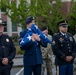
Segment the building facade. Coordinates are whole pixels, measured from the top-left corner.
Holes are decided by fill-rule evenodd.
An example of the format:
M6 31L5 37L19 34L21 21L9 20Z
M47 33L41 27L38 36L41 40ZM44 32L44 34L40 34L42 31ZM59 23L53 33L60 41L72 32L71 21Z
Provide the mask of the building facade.
M4 32L6 34L10 36L15 36L19 35L19 33L22 29L22 28L15 25L7 15L5 15L5 10L1 10L1 17L5 23ZM72 0L62 0L62 4L65 6L61 8L61 13L62 11L63 16L67 14L65 13L69 13L70 11L70 1ZM51 0L51 3L54 5L56 2L56 0ZM19 1L20 0L16 0L17 4L18 7ZM26 0L30 3L31 0ZM12 1L16 1L14 0L9 0ZM9 11L9 13L10 13L10 12Z

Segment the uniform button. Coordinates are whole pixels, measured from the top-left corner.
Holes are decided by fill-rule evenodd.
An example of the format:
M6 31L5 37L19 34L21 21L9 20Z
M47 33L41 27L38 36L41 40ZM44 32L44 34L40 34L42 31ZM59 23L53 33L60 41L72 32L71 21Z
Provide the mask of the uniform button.
M69 47L68 47L69 49L71 48Z
M67 42L68 44L68 41Z
M62 43L61 46L63 46Z
M71 50L68 51L71 52Z
M37 52L37 49L36 50Z
M2 46L2 48L5 48L5 46Z
M68 45L69 47L69 44Z

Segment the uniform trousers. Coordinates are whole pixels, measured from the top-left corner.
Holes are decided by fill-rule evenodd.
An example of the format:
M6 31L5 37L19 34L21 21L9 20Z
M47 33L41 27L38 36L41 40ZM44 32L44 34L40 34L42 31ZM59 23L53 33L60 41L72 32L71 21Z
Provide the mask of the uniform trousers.
M42 75L46 75L44 74L45 72L45 68L47 72L47 75L52 75L52 61L51 60L47 58L48 59L43 59L42 70Z
M10 75L10 69L9 68L7 69L0 68L0 75Z
M69 64L65 65L59 66L59 75L73 75L73 64Z
M41 64L36 64L38 65L28 66L24 66L24 75L32 75L33 72L33 75L41 75Z

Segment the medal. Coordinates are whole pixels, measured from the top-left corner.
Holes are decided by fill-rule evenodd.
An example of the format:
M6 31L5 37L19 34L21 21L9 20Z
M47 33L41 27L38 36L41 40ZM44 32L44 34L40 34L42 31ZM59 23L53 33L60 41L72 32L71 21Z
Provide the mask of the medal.
M64 39L62 38L61 38L58 40L62 43Z

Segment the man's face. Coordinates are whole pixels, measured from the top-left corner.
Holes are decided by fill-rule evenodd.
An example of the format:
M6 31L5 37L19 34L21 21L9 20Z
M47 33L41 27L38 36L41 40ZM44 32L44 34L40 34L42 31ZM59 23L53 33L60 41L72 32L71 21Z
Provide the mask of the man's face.
M3 33L4 29L4 26L2 25L0 25L0 33Z
M48 29L44 30L42 32L46 35L48 35Z
M31 20L33 21L28 25L28 29L29 28L33 25L31 24L35 24L35 20Z
M64 32L62 33L67 33L68 29L68 27L66 26L59 26L59 31Z

